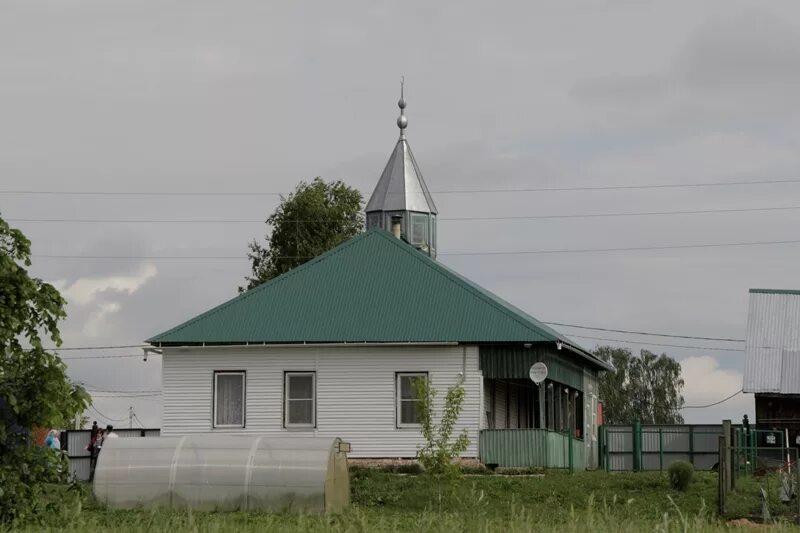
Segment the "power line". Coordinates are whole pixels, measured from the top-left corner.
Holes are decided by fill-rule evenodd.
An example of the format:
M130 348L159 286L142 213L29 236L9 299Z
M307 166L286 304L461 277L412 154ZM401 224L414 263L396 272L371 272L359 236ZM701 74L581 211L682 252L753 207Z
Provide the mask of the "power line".
M119 345L97 346L71 347L55 347L45 348L46 350L51 351L57 351L88 350L113 349L141 348L149 347L149 345L139 344L133 345Z
M503 256L528 255L617 252L670 250L677 249L690 249L759 246L794 244L800 243L800 240L782 240L778 241L764 241L721 243L711 243L680 245L648 246L601 248L569 249L522 250L508 251L462 252L443 252L437 254L440 256ZM95 260L246 260L244 255L228 256L222 255L216 256L206 255L131 255L127 256L42 254L31 256L37 259ZM281 259L311 259L311 257L301 256L282 256Z
M691 349L714 351L745 352L745 349L735 348L709 347L701 346L692 346L676 344L660 343L637 341L600 337L577 335L569 334L568 337L596 340L611 342L624 343L650 346L673 347Z
M800 209L800 206L779 206L777 207L737 208L715 209L689 210L657 211L623 212L601 213L587 213L552 215L535 215L503 216L471 217L445 217L439 218L436 220L457 221L469 221L474 220L478 221L542 219L561 219L584 218L641 216L680 215L729 213L792 210Z
M706 405L683 406L679 409L699 409L712 407L718 405L727 401L731 399L739 394L743 392L743 389L739 389L738 391L727 397L719 401Z
M121 393L98 393L91 391L87 391L90 392L92 397L104 398L109 399L115 399L148 398L152 398L156 397L161 396L161 392L155 393L127 394Z
M89 408L93 410L98 415L102 418L108 421L115 422L122 422L128 419L127 418L112 418L107 416L101 412L93 405L89 405Z
M635 247L600 248L572 249L535 250L527 251L506 251L484 252L456 252L442 253L437 255L456 256L473 256L496 255L504 256L515 255L553 254L568 253L618 252L656 250L708 248L754 246L788 244L793 244L800 243L800 240L787 240L783 241L766 241L746 242L724 243L713 243L686 245L647 246Z
M160 389L156 390L125 390L103 389L95 388L85 384L89 392L109 393L132 394L159 394L162 392Z
M781 206L773 207L739 208L690 210L598 213L560 214L546 215L488 216L464 217L439 217L437 221L496 221L519 220L565 219L600 218L611 217L654 216L737 213L742 212L760 212L794 210L800 209L800 206ZM10 218L7 222L24 223L124 223L147 224L224 224L265 223L264 219L112 219L90 218L77 219L59 218ZM303 223L341 222L339 217L329 219L299 219L286 222Z
M711 337L670 334L647 332L628 330L604 328L556 322L544 322L545 324L557 326L568 327L591 330L599 331L620 333L662 337L698 340L733 342L745 342L745 339Z
M106 355L84 356L79 356L61 357L62 360L67 361L79 360L96 359L108 359L131 358L143 358L143 354L124 354L122 355ZM90 347L85 349L91 349Z
M162 402L160 395L150 395L128 396L102 395L104 394L92 394L92 397L105 400L106 399L112 399L134 401Z
M625 343L644 345L674 347L692 349L696 349L716 351L725 351L744 352L745 350L738 348L734 348L712 347L662 343L639 341L601 337L570 334L566 334L567 337ZM142 354L125 354L123 355L84 356L61 358L68 361L79 359L114 359L119 358L142 357ZM647 333L642 332L638 334L646 335ZM553 324L546 321L545 324ZM622 331L620 330L609 330L612 331ZM86 349L91 349L91 347L87 347ZM651 335L659 335L654 333Z
M800 183L800 179L783 179L744 181L677 183L618 185L555 187L530 187L495 189L463 189L431 190L432 194L476 194L499 193L584 191L655 189L717 187L730 186L749 186L758 185ZM212 196L216 197L225 196L279 196L287 194L280 192L252 191L210 191L206 192L196 191L114 191L105 190L85 191L28 190L7 190L0 190L0 194L27 195L91 196Z
M134 411L133 416L134 420L141 426L141 429L145 429L146 427L138 417L138 416Z
M560 327L568 327L582 329L648 336L654 336L672 338L729 342L745 342L745 339L704 336L695 336L634 330L603 328L592 326L551 321L541 321L545 324ZM602 337L567 334L571 337L618 342L626 342L636 344L645 344L665 346L706 349L717 349L723 351L745 351L737 348L713 348L701 346L693 346L635 341ZM140 348L150 348L146 343L138 345L117 345L52 348L45 348L49 350L88 350L129 348L133 347ZM64 359L106 358L143 357L143 354L122 354L118 355L84 356L73 356L61 358ZM161 355L154 351L151 355Z

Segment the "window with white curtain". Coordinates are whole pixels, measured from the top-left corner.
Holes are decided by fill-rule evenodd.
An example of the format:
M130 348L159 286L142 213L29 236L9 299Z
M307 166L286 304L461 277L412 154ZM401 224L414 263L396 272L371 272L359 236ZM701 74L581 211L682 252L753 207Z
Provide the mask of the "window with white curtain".
M417 380L427 380L427 373L423 372L396 373L396 418L398 427L417 427L419 424L419 400L416 395L415 390L415 385Z
M245 427L245 383L246 379L244 371L216 371L214 375L214 427Z
M284 414L284 427L316 427L315 400L315 372L286 372L284 394L285 399Z

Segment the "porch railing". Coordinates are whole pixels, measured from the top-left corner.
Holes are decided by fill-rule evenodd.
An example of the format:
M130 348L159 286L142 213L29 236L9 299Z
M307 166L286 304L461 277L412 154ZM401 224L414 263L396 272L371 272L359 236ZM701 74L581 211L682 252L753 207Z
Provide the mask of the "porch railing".
M586 468L586 449L583 439L571 438L569 434L542 429L495 429L491 430L481 430L479 434L479 451L480 459L483 464L505 467L512 467L553 469L582 470Z

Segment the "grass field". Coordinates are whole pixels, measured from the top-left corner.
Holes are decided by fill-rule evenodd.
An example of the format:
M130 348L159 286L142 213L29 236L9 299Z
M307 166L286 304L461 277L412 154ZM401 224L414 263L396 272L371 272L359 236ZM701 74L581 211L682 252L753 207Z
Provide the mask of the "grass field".
M293 513L197 513L157 511L109 511L92 504L90 499L84 499L81 506L65 505L62 514L52 517L45 526L29 526L28 531L100 532L105 531L191 531L214 532L284 531L288 532L323 531L357 532L386 531L612 531L616 533L647 531L681 532L726 530L730 527L716 517L717 476L711 473L698 473L687 492L672 491L668 486L666 475L658 473L625 473L585 472L576 474L548 473L542 476L507 476L487 475L465 476L454 484L441 487L424 476L390 474L372 470L354 469L352 473L352 507L342 515L325 516ZM756 498L740 497L740 501L731 500L732 516L748 516L759 506ZM797 530L785 523L772 527L770 531Z

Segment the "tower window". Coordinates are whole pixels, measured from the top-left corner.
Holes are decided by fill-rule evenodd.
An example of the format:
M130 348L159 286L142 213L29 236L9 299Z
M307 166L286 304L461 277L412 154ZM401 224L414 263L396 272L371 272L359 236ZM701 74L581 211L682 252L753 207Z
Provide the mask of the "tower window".
M411 242L416 245L429 245L429 236L428 215L420 214L412 214Z
M381 219L382 215L379 211L378 213L367 213L367 228L369 229L375 227L381 227Z

